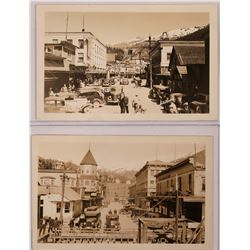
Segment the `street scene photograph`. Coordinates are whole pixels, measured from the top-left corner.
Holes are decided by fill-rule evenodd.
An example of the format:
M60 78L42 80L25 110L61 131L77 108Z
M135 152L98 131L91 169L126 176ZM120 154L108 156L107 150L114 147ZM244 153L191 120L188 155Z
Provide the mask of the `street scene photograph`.
M33 244L93 244L112 244L116 243L123 244L194 244L204 245L211 240L208 232L212 227L212 204L210 198L212 188L210 175L212 170L211 138L186 136L53 136L32 136L32 220Z
M169 115L179 114L183 117L198 114L210 114L211 101L210 64L210 37L211 29L209 12L151 12L88 12L72 11L68 11L66 7L63 11L44 11L43 41L42 58L41 66L43 81L41 85L42 107L42 112L53 118L53 114L59 114L68 117L73 114L83 119L90 117L97 120L108 118L113 116L119 119L145 119L151 116L163 119L168 119Z

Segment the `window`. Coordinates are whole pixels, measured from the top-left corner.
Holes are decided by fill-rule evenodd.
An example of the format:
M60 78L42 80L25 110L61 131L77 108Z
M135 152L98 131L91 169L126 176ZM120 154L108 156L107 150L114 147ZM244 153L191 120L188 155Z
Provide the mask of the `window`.
M50 47L46 47L45 50L46 53L52 53L53 51L54 50Z
M202 177L202 191L205 191L205 177Z
M192 174L189 174L188 179L188 191L190 191L191 193L192 189Z
M56 213L60 213L61 209L61 202L57 202L56 205Z
M89 170L86 170L86 174L89 174Z
M180 190L181 192L182 188L182 178L180 177L178 177L178 190Z
M174 181L175 180L171 179L171 187L174 187Z
M53 44L54 43L58 43L58 39L52 39Z
M84 48L83 39L79 39L78 42L79 49L80 48Z
M69 202L65 202L64 209L64 213L69 213L70 211L70 203Z
M83 57L78 57L78 63L83 63Z
M167 53L167 60L170 60L171 54L172 53Z

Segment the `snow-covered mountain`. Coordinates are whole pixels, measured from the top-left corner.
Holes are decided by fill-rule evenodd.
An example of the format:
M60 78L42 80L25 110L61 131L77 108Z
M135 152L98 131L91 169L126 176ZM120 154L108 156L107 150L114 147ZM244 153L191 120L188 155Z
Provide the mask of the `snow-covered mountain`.
M193 27L187 28L182 28L165 32L164 33L167 34L168 39L171 40L175 40L179 38L195 32L199 30L204 28L206 26L197 26ZM126 41L121 42L110 45L110 46L120 48L129 48L135 46L139 46L144 43L148 41L148 37L138 37L140 36L133 38ZM151 40L154 41L152 42L157 41L163 38L163 33L160 34L151 35Z

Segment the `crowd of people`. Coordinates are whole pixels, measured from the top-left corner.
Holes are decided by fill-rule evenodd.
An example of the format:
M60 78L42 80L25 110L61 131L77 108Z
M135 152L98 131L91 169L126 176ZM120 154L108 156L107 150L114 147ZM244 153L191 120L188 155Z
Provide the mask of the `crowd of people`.
M55 232L55 229L59 227L61 224L61 223L56 216L55 219L54 219L50 217L46 216L42 218L40 222L39 229L39 236L46 234L46 232L48 233L53 232L51 233Z

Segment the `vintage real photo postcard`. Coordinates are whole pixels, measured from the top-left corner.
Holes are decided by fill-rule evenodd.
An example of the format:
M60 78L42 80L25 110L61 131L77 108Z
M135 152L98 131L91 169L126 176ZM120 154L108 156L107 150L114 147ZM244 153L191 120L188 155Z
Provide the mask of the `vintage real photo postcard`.
M190 249L213 250L214 215L213 150L213 137L209 136L69 136L43 135L41 136L32 136L32 239L33 249L68 249L70 243L70 248L75 249L94 247L102 244L102 248L106 246L116 244L114 249L139 246L144 243L143 249L149 248L151 244L160 248L169 249Z
M109 121L158 120L162 121L173 120L218 120L218 4L199 4L125 5L101 5L97 4L79 5L36 5L36 89L37 99L36 118L40 120L74 120Z

